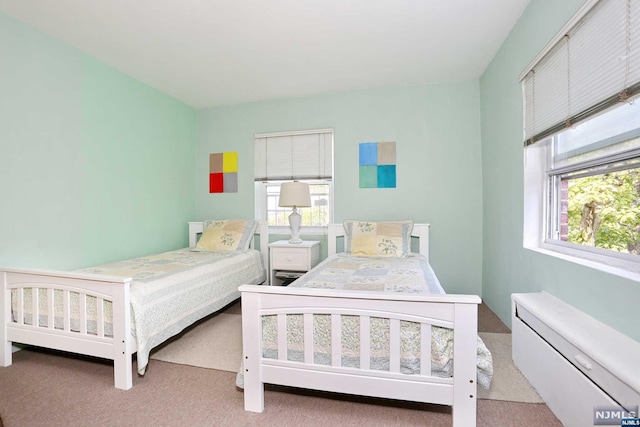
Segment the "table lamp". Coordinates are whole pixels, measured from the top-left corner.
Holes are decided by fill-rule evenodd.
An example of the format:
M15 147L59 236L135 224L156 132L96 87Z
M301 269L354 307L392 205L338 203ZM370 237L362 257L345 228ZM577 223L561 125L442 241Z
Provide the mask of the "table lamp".
M289 216L289 223L291 231L291 236L289 243L294 244L298 244L302 243L299 233L300 232L301 216L297 211L297 207L310 207L311 205L309 188L308 184L300 182L290 182L281 184L279 200L279 207L293 207L292 213Z

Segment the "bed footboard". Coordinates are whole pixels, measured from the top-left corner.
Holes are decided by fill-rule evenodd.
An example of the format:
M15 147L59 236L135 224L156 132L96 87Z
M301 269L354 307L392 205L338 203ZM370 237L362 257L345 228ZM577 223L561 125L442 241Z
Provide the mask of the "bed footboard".
M245 410L255 412L264 411L264 383L368 396L451 405L454 426L472 426L476 424L477 306L481 301L479 297L470 295L442 295L422 296L406 294L351 292L342 290L338 292L322 289L252 286L244 285L239 288L242 294L244 385ZM453 330L453 377L444 378L431 372L432 325ZM420 360L418 373L404 374L401 368L401 322L413 322L419 325L420 347ZM370 361L373 353L370 331L372 318L389 321L388 370L371 367ZM357 367L342 366L342 317L359 318L359 362ZM331 349L330 362L321 364L314 359L314 315L330 315L330 335ZM302 316L303 330L303 355L297 361L289 357L287 324L289 315ZM263 316L275 316L277 327L277 357L266 357L263 345Z
M12 343L20 343L114 360L114 382L116 388L127 390L132 387L132 355L135 351L135 344L131 336L130 304L129 293L131 278L126 278L53 271L0 269L0 279L2 283L2 303L0 308L1 322L0 337L3 347L0 353L0 366L9 366L12 362Z

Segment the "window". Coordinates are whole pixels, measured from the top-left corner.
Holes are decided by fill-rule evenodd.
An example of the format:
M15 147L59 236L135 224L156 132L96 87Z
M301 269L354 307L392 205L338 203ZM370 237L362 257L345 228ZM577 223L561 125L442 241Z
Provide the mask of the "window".
M547 239L553 242L561 242L640 256L640 103L621 105L601 115L553 137L550 143L550 168L547 172L548 193L550 198L548 209L549 225Z
M331 187L330 182L317 180L300 180L310 185L311 207L307 208L297 208L302 217L302 226L327 226L330 222L330 209L331 205L330 200ZM280 184L287 181L271 181L258 184L262 187L265 194L260 196L261 200L265 200L265 206L264 211L266 215L264 219L268 222L269 226L289 226L288 217L291 212L291 208L278 207L280 188Z
M282 227L281 231L286 232L289 228L288 217L292 209L278 206L280 186L283 182L296 181L306 182L310 185L311 207L297 209L302 217L302 231L307 234L325 233L324 227L333 221L333 131L329 129L318 130L262 134L255 135L255 153L256 217L268 222L271 231L280 232L277 227Z
M524 247L589 260L585 263L612 272L611 267L629 272L621 274L638 280L640 271L640 4L636 1L590 0L545 49L521 77L524 97L525 189Z

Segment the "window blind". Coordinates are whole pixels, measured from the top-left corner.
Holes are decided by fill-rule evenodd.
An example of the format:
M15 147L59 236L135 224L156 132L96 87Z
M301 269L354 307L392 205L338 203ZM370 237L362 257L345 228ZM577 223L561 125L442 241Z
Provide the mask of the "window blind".
M620 102L627 102L640 93L640 0L599 0L588 3L555 38L544 54L521 75L524 101L524 142L525 146L545 138L603 111Z
M254 176L256 181L282 180L293 179L332 179L333 165L333 129L329 129L267 134L255 134Z

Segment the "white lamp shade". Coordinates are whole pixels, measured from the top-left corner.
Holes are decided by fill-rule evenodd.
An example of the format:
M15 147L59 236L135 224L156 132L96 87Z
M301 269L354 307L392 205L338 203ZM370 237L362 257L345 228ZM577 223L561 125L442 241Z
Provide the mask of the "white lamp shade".
M311 205L309 186L308 184L300 182L290 182L281 184L279 200L279 207L310 207Z

